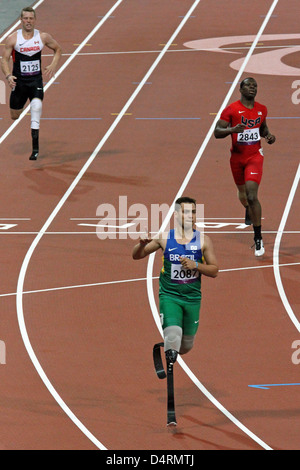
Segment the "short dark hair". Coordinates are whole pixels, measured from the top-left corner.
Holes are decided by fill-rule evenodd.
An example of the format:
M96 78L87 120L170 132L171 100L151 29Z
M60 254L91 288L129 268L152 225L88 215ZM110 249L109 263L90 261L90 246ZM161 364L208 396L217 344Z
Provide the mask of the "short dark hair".
M242 87L244 86L246 81L249 80L254 80L256 83L256 80L252 77L248 77L244 79L243 79L241 83L240 84L240 88L244 88Z
M190 204L194 204L196 207L196 200L192 198L185 196L183 196L179 198L175 201L175 208L176 212L181 206L181 204L185 203Z
M24 12L28 12L33 13L35 18L36 18L36 14L35 10L31 7L24 7L21 12L21 16L20 14L21 18L22 18Z

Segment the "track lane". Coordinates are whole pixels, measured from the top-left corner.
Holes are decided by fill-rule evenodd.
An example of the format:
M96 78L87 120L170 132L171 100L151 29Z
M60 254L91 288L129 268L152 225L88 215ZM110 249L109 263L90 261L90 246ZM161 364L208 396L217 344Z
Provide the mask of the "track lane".
M81 439L84 443L84 438L83 440L81 435L80 437L77 441L76 445L83 446L84 449L86 444L81 444L79 443ZM68 442L71 447L75 441L72 442L72 432L70 435L70 438ZM13 440L14 444L14 445L18 446L17 441L18 440L15 435ZM21 357L19 363L19 368L21 365ZM34 391L36 392L34 393L38 393L38 389ZM63 427L65 426L61 426L61 429L65 428ZM69 435L68 431L67 433L66 431L66 435ZM45 393L45 391L43 388L43 393ZM2 188L3 191L6 188ZM77 431L75 431L75 434L77 434ZM34 387L34 382L32 386ZM14 432L14 429L11 430ZM8 366L8 368L6 370L10 368ZM2 148L5 151L3 148L3 145ZM13 207L9 208L12 209L12 208ZM50 432L49 436L51 434ZM64 446L63 443L62 446ZM47 447L47 445L44 446ZM23 189L24 191L24 186ZM69 423L68 424L69 426ZM30 446L29 447L30 449Z

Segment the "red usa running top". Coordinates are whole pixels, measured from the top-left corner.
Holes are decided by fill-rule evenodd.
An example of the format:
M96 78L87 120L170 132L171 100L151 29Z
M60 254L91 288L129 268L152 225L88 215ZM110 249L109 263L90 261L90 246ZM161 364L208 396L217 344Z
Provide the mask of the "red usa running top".
M225 108L221 114L220 118L228 123L232 128L241 123L247 126L243 133L235 133L231 134L232 142L232 146L231 150L232 154L252 155L257 153L261 147L260 127L265 120L267 115L267 107L257 102L254 102L254 107L250 109L246 107L238 100Z

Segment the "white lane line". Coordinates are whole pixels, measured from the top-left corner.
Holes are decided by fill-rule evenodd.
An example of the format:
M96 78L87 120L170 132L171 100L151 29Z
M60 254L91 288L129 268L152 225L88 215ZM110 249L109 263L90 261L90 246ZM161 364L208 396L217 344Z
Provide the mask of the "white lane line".
M282 236L285 226L294 198L299 183L300 177L300 163L296 174L286 205L279 227L279 229L275 240L273 254L274 275L275 277L277 288L283 304L291 320L295 326L299 333L300 331L300 323L296 317L292 309L288 300L282 283L279 266L279 257L280 247Z
M258 42L279 0L274 0L265 19L262 24L244 60L242 65L231 86L222 105L213 122L185 178L161 227L160 232L165 230L172 216L174 209L176 199L182 195L186 188L213 134L215 126L223 109L227 104L233 93ZM200 382L180 357L179 363L184 369L187 374L195 384L218 409L230 420L253 440L266 450L273 450L263 441L239 421L214 398L210 393ZM147 269L147 284L149 301L153 316L158 328L163 338L163 333L159 315L153 290L153 269L155 253L152 253L149 257Z
M99 224L101 223L96 224L80 223L79 226L83 226L98 227L114 228L123 229L130 227L134 225L136 224L134 223L128 223L121 225L115 225ZM106 231L105 233L107 233Z
M257 269L272 268L273 268L273 264L271 265L261 265L248 267L234 268L224 269L219 271L220 273L223 272L229 272L240 271ZM278 265L281 267L287 267L300 265L300 262L295 262L293 263L285 263Z
M25 321L23 307L23 294L24 282L28 265L35 249L43 235L71 193L85 172L96 156L98 152L94 152L82 169L45 223L39 234L35 238L25 256L19 275L17 286L17 290L16 303L19 326L22 338L28 354L33 364L42 380L49 391L58 404L66 414L73 422L94 445L101 450L107 450L105 446L90 432L69 408L55 389L45 373L31 345L27 331ZM59 70L58 75L62 72L81 49L100 28L111 14L124 0L118 0L104 17L76 50L72 56ZM48 88L54 80L54 76L47 84Z
M122 284L126 283L147 281L147 277L143 278L137 278L121 280L112 281L108 281L93 283L81 284L65 286L49 288L39 289L28 291L23 291L23 295L43 293L60 291L67 290L83 288L92 287L97 287L111 285ZM235 268L231 268L220 270L219 269L219 273L231 272L238 271L243 271L257 269L269 268L273 268L273 264L271 265L253 266L247 267ZM294 263L290 263L280 264L279 267L287 267L300 265L300 262L296 262ZM0 294L0 298L5 297L17 296L16 292L12 293ZM160 276L154 276L152 280L158 280Z

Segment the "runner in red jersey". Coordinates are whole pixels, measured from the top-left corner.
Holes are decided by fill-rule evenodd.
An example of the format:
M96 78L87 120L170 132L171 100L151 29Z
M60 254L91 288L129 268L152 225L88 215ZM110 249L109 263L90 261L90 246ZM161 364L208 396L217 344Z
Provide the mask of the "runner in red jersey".
M265 138L267 144L273 144L276 139L269 131L266 120L267 114L267 107L255 101L257 90L257 83L255 79L248 77L241 82L240 88L241 98L224 109L216 125L214 133L216 138L224 138L231 134L232 141L231 156L230 163L233 177L238 189L238 196L240 201L246 209L246 215L245 222L249 225L253 223L255 247L255 256L261 256L265 253L261 232L261 205L258 199L258 189L262 178L264 157L261 145L261 137Z

